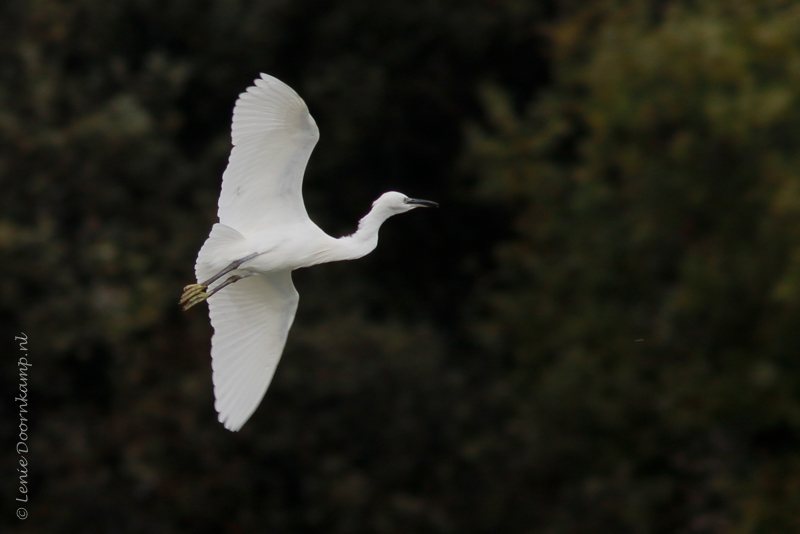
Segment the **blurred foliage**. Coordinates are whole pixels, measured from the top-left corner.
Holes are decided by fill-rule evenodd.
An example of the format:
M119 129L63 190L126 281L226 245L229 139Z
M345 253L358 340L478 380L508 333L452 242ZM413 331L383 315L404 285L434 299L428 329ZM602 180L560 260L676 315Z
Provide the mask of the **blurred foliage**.
M475 330L486 346L513 354L515 368L508 396L517 407L514 429L530 448L529 482L536 495L540 532L799 532L800 524L800 207L800 9L795 2L711 2L609 1L578 9L550 29L555 82L520 116L497 86L483 87L490 126L471 128L469 162L481 168L480 196L515 210L514 236L497 249L498 273L482 288L483 316Z

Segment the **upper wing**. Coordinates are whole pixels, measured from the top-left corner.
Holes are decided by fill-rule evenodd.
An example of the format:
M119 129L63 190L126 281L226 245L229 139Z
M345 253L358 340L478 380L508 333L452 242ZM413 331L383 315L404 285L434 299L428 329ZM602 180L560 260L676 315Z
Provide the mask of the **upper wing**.
M269 385L283 350L298 305L298 296L291 279L291 271L278 271L241 279L208 298L211 322L214 329L211 351L215 404L220 420L228 430L236 431L248 420L261 401Z
M302 178L311 153L319 137L318 129L304 102L290 87L273 77L262 73L253 86L240 95L234 107L232 126L232 138L233 148L224 174L218 212L220 222L241 232L246 233L308 217L302 197Z

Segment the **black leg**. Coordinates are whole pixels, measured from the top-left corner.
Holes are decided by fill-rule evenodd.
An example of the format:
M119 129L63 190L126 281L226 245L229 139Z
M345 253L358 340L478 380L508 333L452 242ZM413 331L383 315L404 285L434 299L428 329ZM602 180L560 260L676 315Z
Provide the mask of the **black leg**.
M231 276L207 294L206 299L213 295L225 287L242 279L250 277L255 275L258 273L248 272L247 273L236 275Z
M199 284L208 287L212 283L228 273L239 268L242 264L257 256L260 253L253 253L243 258L235 261L234 261L221 271L208 280Z
M206 292L209 285L234 270L238 269L242 264L259 255L259 253L253 253L245 257L235 261L208 280L199 284L191 284L186 286L179 304L183 306L184 311L205 300L211 295L223 287L240 279L250 276L256 273L232 276L222 284L213 290L210 294Z

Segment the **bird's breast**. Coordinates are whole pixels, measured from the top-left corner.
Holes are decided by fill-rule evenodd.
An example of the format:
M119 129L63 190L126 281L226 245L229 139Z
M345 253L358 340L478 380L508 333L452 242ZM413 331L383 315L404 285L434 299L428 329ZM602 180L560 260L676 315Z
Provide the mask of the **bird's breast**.
M255 257L242 265L242 268L257 272L267 272L298 269L332 260L324 259L331 255L331 249L335 247L335 240L320 231L296 231L273 232L265 232L252 237L251 249L260 253Z

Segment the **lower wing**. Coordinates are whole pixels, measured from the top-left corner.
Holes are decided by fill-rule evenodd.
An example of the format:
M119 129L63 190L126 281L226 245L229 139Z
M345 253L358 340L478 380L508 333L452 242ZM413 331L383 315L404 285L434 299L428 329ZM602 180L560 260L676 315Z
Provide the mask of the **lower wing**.
M270 383L282 353L298 305L298 295L292 283L291 272L287 270L248 277L230 285L208 299L211 321L214 331L211 350L215 405L220 420L228 430L237 431L249 419L261 401Z

